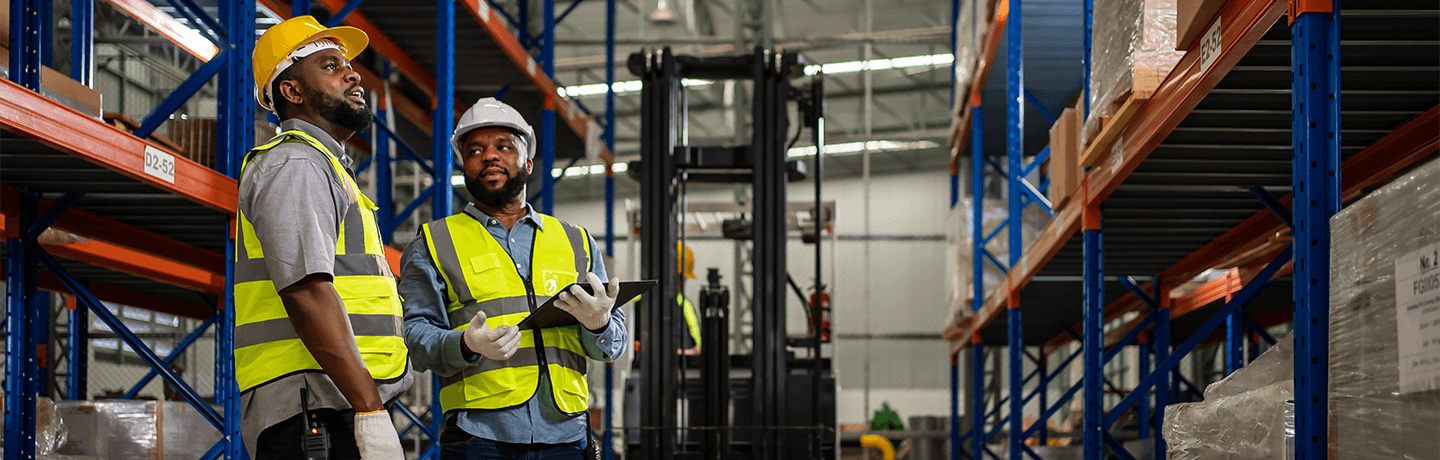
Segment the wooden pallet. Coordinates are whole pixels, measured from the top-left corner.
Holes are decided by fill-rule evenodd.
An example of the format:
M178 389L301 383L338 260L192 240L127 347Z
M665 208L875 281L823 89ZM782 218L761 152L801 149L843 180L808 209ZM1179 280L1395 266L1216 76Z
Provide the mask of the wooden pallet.
M1112 105L1113 109L1102 111L1110 115L1102 117L1099 130L1095 132L1087 132L1086 145L1081 156L1081 166L1092 167L1107 154L1122 132L1153 95L1159 84L1162 77L1156 70L1148 66L1136 65L1132 71L1132 85L1127 94L1117 98Z

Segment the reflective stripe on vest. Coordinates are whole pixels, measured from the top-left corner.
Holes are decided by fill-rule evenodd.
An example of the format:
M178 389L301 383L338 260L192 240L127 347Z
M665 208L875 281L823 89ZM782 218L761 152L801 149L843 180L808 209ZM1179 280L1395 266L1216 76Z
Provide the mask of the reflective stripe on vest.
M289 130L247 154L242 164L242 176L251 159L268 151L283 142L301 142L321 151L354 199L340 220L335 250L333 285L344 305L362 357L372 377L377 380L389 380L403 376L409 352L404 344L403 313L393 274L383 255L383 247L374 215L376 207L360 190L333 154L317 140L302 131ZM293 373L323 370L296 334L265 264L263 250L249 218L242 211L237 218L234 287L236 323L234 337L237 380L242 392Z
M537 229L532 249L531 272L523 279L514 261L481 223L489 219L471 206L463 213L425 224L422 231L432 258L446 284L447 310L451 328L464 330L477 312L484 311L488 328L517 324L531 313L532 308L570 284L579 281L591 268L589 237L585 230L541 214L541 229ZM477 364L449 377L442 377L441 404L445 412L461 409L497 409L517 406L530 400L538 389L540 364L545 363L557 407L563 413L576 414L588 409L588 390L585 354L579 339L579 326L542 329L538 341L544 352L542 358L538 352L534 330L522 330L519 349L509 360L494 361L482 357Z

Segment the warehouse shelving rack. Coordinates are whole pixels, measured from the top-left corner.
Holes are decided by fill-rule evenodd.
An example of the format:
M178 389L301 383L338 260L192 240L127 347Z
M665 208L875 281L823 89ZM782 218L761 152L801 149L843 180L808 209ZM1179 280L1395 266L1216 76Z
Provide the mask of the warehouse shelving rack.
M1020 0L1001 6L976 67L987 69L1001 29L1008 31L1007 168L983 156L978 90L960 107L958 147L971 140L974 195L974 313L946 329L952 344L952 458L959 458L968 439L971 459L995 456L984 444L1000 431L1007 431L1010 459L1035 455L1023 442L1037 433L1043 441L1045 423L1078 392L1084 399L1083 435L1086 460L1103 458L1105 448L1123 459L1131 456L1107 431L1132 406L1138 406L1140 438L1153 438L1157 458L1166 451L1159 429L1165 406L1182 387L1199 392L1174 369L1184 355L1210 340L1223 342L1230 373L1243 365L1243 341L1261 336L1266 326L1293 321L1296 349L1297 459L1325 459L1328 302L1328 219L1341 205L1440 150L1440 86L1434 77L1440 69L1440 28L1432 3L1395 2L1382 6L1362 2L1230 0L1210 24L1216 47L1191 49L1121 135L1118 146L1085 173L1080 194L1053 212L1054 218L1022 252L1018 231L1011 231L1005 279L987 294L981 264L999 263L984 250L989 239L979 228L983 170L989 163L1008 179L1008 229L1018 230L1025 205L1045 202L1022 177L1045 157L1024 166L1019 138L1024 44L1018 40ZM1009 346L1008 418L987 430L985 400L983 346ZM1117 391L1123 400L1109 409L1103 405L1104 365L1132 343L1139 348L1139 387ZM1081 350L1059 367L1083 356L1084 376L1053 404L1044 400L1052 380L1047 357L1073 340L1082 342ZM967 412L974 428L968 435L959 433L959 355L967 346L975 357L970 383L976 402ZM1226 275L1174 296L1173 289L1212 267L1229 269ZM1027 429L1021 415L1026 401L1041 397L1040 419ZM1086 1L1086 82L1088 78L1092 2ZM1102 326L1130 312L1136 319L1107 333ZM1116 275L1154 275L1144 284L1124 276L1106 282L1106 268ZM1277 200L1268 190L1288 187L1293 193ZM1023 376L1026 358L1038 364L1035 372ZM1058 281L1080 272L1082 282Z
M7 294L5 458L33 458L35 397L49 392L41 373L49 324L49 306L37 289L70 292L81 305L70 312L70 325L89 325L86 314L93 313L154 369L130 394L157 375L178 391L222 436L205 457L239 457L239 408L232 353L233 314L230 282L233 245L227 235L237 202L235 157L252 147L253 132L249 51L253 46L254 33L223 33L254 30L253 4L223 1L218 20L208 22L222 50L156 108L137 137L38 95L40 66L49 60L49 1L18 0L11 2L10 81L0 82L0 157L4 222ZM221 156L212 170L144 139L155 126L215 75L220 79L218 151L233 153ZM204 320L168 358L158 357L100 301L105 300ZM168 368L168 363L213 324L216 339L214 407ZM93 1L72 1L72 78L90 86L93 49ZM66 396L71 399L85 398L84 327L70 328ZM44 242L40 236L49 227L79 235L73 242Z
M6 237L7 331L5 439L5 458L34 458L35 396L49 393L42 373L49 321L48 294L40 290L72 292L82 306L70 309L70 325L88 325L87 310L95 313L154 369L126 394L130 398L157 375L178 390L224 436L203 458L240 458L238 387L234 377L232 288L233 242L230 238L237 201L238 158L254 145L251 57L255 34L226 32L255 30L256 0L220 1L218 21L189 0L181 0L178 9L203 27L213 43L197 43L184 35L186 27L141 0L112 0L111 4L207 62L149 115L133 135L38 95L40 66L49 58L49 0L12 0L10 81L0 81L0 232ZM368 90L382 95L378 121L391 109L411 126L377 125L374 140L359 136L351 142L362 148L376 142L377 203L392 212L389 139L434 177L432 188L398 215L381 215L388 243L396 223L429 198L436 215L447 215L455 209L449 179L454 166L447 136L433 136L431 165L398 137L397 131L421 137L450 131L463 108L455 106L456 77L528 83L536 88L529 101L505 100L523 111L535 107L540 114L544 172L552 169L557 146L555 114L570 128L559 140L561 150L579 159L589 129L597 129L577 103L561 97L553 80L553 0L546 1L541 64L545 73L536 75L537 62L483 3L464 2L501 54L484 56L471 67L511 72L480 76L455 73L455 31L475 32L476 26L455 19L454 2L437 2L435 22L410 41L436 41L435 77L357 10L362 1L320 0L331 14L330 25L345 23L367 31L384 67L392 67L426 91L434 110L429 114L400 92L404 90L357 61ZM213 171L144 138L216 74L219 80L217 165ZM100 301L133 305L203 321L166 358L157 356L116 318ZM167 366L210 327L215 326L215 411ZM94 0L73 0L72 77L91 86ZM67 335L67 399L85 399L85 328L72 326ZM607 166L607 215L613 213L612 132L605 132L600 157ZM311 1L258 1L284 18L294 11L309 12ZM440 418L425 423L405 406L396 408L432 440L438 440ZM40 235L49 227L78 235L75 242L42 241ZM607 0L607 46L613 57L615 0ZM414 5L371 0L369 7L415 10ZM549 213L551 174L542 174L544 211ZM607 96L606 126L613 126L613 88ZM607 255L613 251L613 230L607 228ZM386 248L393 268L398 264L399 252ZM439 455L436 442L420 458ZM611 444L607 430L605 448L608 459ZM607 366L607 399L612 378ZM432 401L431 414L438 413L438 401Z

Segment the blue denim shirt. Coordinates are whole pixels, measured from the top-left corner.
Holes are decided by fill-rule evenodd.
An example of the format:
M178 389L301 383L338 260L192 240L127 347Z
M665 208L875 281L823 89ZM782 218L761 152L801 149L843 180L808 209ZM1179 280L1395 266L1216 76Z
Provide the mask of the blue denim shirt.
M406 341L414 368L418 370L432 370L441 375L453 375L485 358L477 354L464 353L461 347L463 331L454 330L447 317L444 280L433 263L424 238L420 236L406 247L401 260L401 279L398 286L405 312ZM457 426L476 437L502 442L555 444L575 442L584 438L587 428L586 417L565 415L557 409L546 370L542 367L536 396L520 406L495 410L465 410L458 413ZM490 234L511 256L519 273L528 274L536 229L543 229L539 215L527 204L528 213L508 231L497 219L489 218L482 222ZM580 340L588 359L612 361L621 356L628 341L623 309L615 309L605 330L597 334L580 327ZM592 238L590 244L592 249L593 273L603 280L608 280L601 251ZM484 216L470 204L467 209L472 215Z

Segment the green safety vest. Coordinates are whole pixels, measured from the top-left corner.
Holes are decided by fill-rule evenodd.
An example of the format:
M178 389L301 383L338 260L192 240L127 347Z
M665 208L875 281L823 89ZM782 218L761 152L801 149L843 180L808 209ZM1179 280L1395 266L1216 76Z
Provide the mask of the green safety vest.
M468 207L465 212L427 223L421 228L434 265L438 268L445 282L449 323L454 330L464 330L478 311L486 312L486 326L515 325L530 315L538 305L536 297L548 298L570 284L581 280L592 268L590 241L587 231L547 215L540 215L542 228L535 231L530 274L521 275L511 257L488 232L482 222L489 218ZM440 401L444 412L465 409L498 409L517 406L530 400L537 392L541 366L545 366L558 410L568 414L582 413L588 408L587 362L577 326L541 329L538 337L532 329L522 329L519 350L504 362L485 359L457 374L441 378Z
M377 208L361 191L337 159L321 142L300 130L289 130L249 152L242 163L242 176L250 160L284 142L301 142L323 152L335 172L354 199L340 222L334 262L333 284L345 307L363 360L372 377L377 380L391 380L402 376L406 369L408 350L404 343L403 313L395 279L385 258L374 213ZM241 212L237 218L234 281L235 314L234 351L238 384L241 392L298 372L324 372L296 333L265 265L263 249L248 218Z

